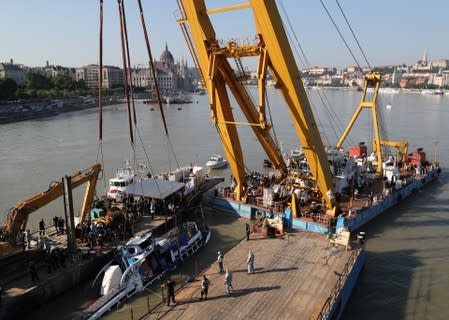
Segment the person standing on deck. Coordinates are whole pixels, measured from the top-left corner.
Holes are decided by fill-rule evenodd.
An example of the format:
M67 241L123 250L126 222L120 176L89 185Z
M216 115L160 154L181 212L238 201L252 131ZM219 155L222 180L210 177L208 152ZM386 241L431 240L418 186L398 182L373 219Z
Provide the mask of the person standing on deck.
M23 249L24 252L26 249L26 244L27 246L26 239L26 232L23 232L21 235L21 242Z
M61 233L59 234L64 234L64 222L65 222L63 218L61 217L59 217L58 224L59 231L58 234Z
M224 281L226 293L230 296L233 289L232 284L232 272L228 269L230 268L226 268L225 281Z
M154 220L156 211L156 200L153 198L151 201L150 205L150 209L151 219Z
M171 305L170 304L170 300L172 300L173 303L176 304L175 297L175 282L171 280L170 276L166 281L165 285L167 288L168 293L167 300L167 306Z
M246 240L249 241L250 239L250 232L251 234L250 227L250 226L247 222L246 225Z
M39 278L36 271L35 265L31 262L29 264L29 270L32 280L33 283L40 280L39 279Z
M207 300L208 290L209 284L210 286L210 282L209 279L205 276L207 275L203 275L203 278L201 284L201 298L202 300L204 295L205 300Z
M39 231L40 229L39 234L40 236L44 236L45 234L45 223L43 217L39 223Z
M223 255L221 251L218 251L218 255L217 260L219 268L219 273L223 273L224 272L223 265Z
M31 242L32 238L30 229L29 228L26 232L26 236L27 240L28 249L31 249Z
M58 223L59 219L56 215L53 219L54 227L57 234L59 233L58 230Z
M254 260L255 256L252 251L250 248L247 259L248 270L248 274L250 274L254 273Z

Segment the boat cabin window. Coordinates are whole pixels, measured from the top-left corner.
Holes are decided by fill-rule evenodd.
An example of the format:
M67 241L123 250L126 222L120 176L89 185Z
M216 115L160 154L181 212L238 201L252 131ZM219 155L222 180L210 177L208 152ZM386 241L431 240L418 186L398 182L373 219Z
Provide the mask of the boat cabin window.
M147 239L138 245L143 249L148 247L152 244L152 240L151 237Z
M135 254L136 251L134 247L128 247L127 250L129 254Z
M110 185L116 187L124 187L128 186L128 185L133 183L135 181L132 179L128 181L110 181Z

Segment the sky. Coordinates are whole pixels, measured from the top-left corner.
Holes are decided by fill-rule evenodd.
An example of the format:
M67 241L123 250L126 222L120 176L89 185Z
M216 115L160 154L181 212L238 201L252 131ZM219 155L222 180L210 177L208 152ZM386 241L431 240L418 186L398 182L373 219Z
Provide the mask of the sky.
M98 62L99 0L0 0L0 62L6 62L13 58L14 62L31 66L44 66L47 60L51 64L75 67ZM371 65L412 64L421 58L426 48L430 59L449 58L448 20L449 0L380 0L372 1L338 0L342 7ZM311 65L344 67L355 63L325 12L319 0L276 0L281 13L285 9L294 31ZM176 60L184 57L191 61L189 52L176 19L177 0L141 0L142 2L154 57L158 59L166 44ZM255 37L251 10L246 9L235 12L212 15L219 39L249 39ZM116 0L104 0L104 64L122 65ZM126 0L128 30L132 65L147 65L148 58L135 0ZM323 0L363 66L363 60L334 0ZM248 1L243 0L207 0L208 9Z

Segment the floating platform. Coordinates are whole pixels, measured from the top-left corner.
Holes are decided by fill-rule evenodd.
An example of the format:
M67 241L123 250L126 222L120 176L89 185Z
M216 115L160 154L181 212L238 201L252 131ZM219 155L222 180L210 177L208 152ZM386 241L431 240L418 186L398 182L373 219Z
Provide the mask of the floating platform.
M244 240L224 255L224 266L233 272L233 293L229 296L225 293L224 274L218 273L216 262L195 278L176 293L176 305L167 306L161 303L144 319L286 319L339 319L349 298L365 260L365 250L359 246L347 252L343 246L333 247L326 236L308 232L296 231L279 238L265 238L253 235L250 241ZM207 300L200 300L200 285L203 274L206 274L211 283ZM249 249L253 250L255 257L255 273L247 274L246 258Z
M235 214L248 219L255 219L257 215L261 214L265 216L269 216L273 213L281 215L286 228L302 230L325 234L333 234L341 227L345 227L351 232L356 230L403 199L416 192L428 183L436 179L440 173L439 169L430 170L427 174L415 178L409 183L389 195L377 200L370 205L368 203L368 195L361 196L353 201L352 213L350 217L346 215L341 215L336 218L336 223L332 224L325 214L317 215L308 215L297 217L293 216L291 208L284 206L279 206L275 205L269 208L263 206L261 201L253 203L240 202L227 197L217 196L209 197L208 200L211 207ZM347 209L348 203L342 205Z

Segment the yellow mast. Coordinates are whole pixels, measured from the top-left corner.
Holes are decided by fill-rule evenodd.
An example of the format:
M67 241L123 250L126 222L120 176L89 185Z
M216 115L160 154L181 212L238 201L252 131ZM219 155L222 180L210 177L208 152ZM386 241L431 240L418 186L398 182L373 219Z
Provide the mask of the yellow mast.
M373 148L373 152L376 152L378 161L377 162L376 176L382 176L382 159L380 142L379 127L377 111L377 99L381 81L381 77L380 73L376 72L369 72L365 77L362 96L361 100L353 116L337 144L337 148L341 148L349 132L352 128L360 113L363 108L371 109L372 113L372 117L374 134ZM374 88L374 93L371 100L367 100L367 92L368 88Z
M181 7L185 16L178 22L182 24L189 23L195 49L201 72L205 79L205 85L210 98L210 108L213 122L218 128L233 175L237 183L235 193L236 201L243 197L244 175L244 162L239 138L237 132L233 115L226 89L227 85L241 108L250 125L268 156L282 176L286 176L287 170L280 153L270 134L265 115L265 76L268 68L276 81L277 87L281 90L294 124L294 127L309 164L313 176L324 198L330 215L335 215L336 205L332 176L324 146L306 94L304 89L299 70L296 63L274 0L250 0L249 3L210 10L206 8L204 0L181 0ZM240 45L232 41L224 47L220 47L208 14L240 9L251 8L256 24L258 43L253 45ZM259 56L258 77L259 103L257 107L253 104L240 79L234 72L227 59L232 58L238 59L251 56Z

